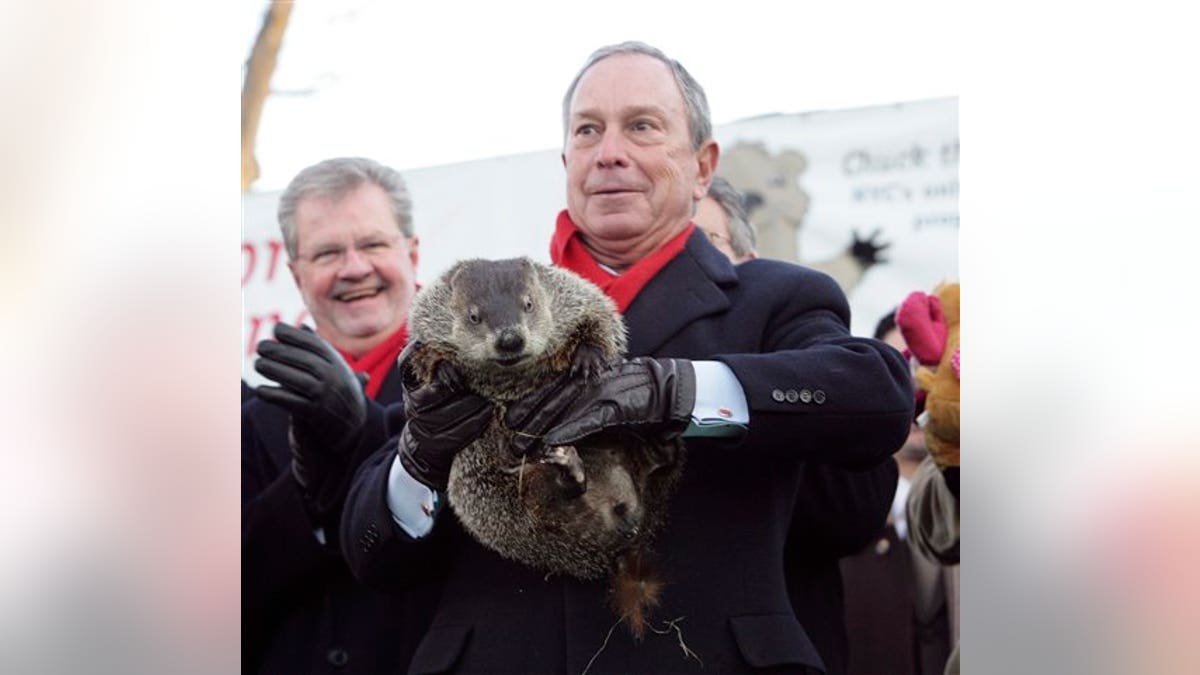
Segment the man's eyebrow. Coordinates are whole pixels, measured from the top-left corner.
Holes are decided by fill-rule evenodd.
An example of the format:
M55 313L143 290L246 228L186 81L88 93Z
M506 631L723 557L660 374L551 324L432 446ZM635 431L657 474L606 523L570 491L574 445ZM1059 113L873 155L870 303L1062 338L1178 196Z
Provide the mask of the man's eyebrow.
M599 114L594 108L590 108L571 112L571 119L584 118L594 118L599 116Z
M325 252L335 251L341 249L342 245L340 243L332 242L323 243L314 245L309 249L309 254L314 255Z

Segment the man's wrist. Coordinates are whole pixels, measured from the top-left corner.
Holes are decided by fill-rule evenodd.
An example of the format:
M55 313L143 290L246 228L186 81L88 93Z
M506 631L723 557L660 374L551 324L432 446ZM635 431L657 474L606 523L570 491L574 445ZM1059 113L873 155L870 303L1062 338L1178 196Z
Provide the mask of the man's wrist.
M742 386L731 369L726 364L716 361L692 361L692 365L695 375L695 405L691 414L691 422L684 434L685 437L737 437L745 434L748 428L749 418L748 404Z
M442 501L439 494L410 475L406 470L398 454L391 467L388 478L387 503L394 522L411 537L420 538L426 536L432 529Z

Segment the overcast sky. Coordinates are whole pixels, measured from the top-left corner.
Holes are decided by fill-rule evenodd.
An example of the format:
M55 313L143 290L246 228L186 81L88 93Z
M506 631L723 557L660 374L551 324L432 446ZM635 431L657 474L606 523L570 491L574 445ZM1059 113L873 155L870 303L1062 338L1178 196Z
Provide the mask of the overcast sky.
M705 87L715 124L768 113L832 109L957 95L960 75L958 11L952 3L890 3L878 6L849 3L791 3L750 1L723 3L611 0L601 3L515 1L488 3L299 0L294 7L258 136L258 157L263 172L255 190L281 189L298 169L330 156L362 153L402 170L557 147L561 139L561 97L575 72L596 47L633 38L648 42L681 61ZM258 29L266 2L246 3L246 53Z

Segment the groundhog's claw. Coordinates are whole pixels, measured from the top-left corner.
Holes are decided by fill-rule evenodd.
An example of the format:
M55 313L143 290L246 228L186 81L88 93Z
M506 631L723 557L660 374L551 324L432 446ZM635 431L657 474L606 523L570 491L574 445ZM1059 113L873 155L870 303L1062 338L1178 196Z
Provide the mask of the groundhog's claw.
M442 359L436 362L433 379L442 387L446 389L456 389L461 388L463 384L461 375L455 367L447 360Z
M540 461L544 463L558 466L561 470L558 482L568 497L573 497L581 495L586 491L586 476L583 470L582 461L573 445L550 447Z
M576 349L572 357L570 372L572 377L581 377L586 381L595 377L608 365L603 350L598 346L587 343L580 343Z

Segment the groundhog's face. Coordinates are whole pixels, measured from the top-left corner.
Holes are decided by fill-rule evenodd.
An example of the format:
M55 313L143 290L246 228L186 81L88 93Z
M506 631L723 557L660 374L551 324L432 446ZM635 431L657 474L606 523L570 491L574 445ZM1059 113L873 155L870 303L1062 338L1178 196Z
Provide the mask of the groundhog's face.
M651 443L628 434L602 434L591 438L584 445L549 448L539 459L534 470L526 475L527 485L523 493L527 509L538 520L538 527L553 535L561 535L574 546L592 551L597 560L613 560L615 555L647 541L663 523L667 498L681 467L680 445L673 443Z
M567 534L592 548L616 553L632 546L643 530L645 511L636 467L628 461L625 450L614 447L585 448L577 452L573 445L551 449L535 468L528 473L529 489L524 492L527 506L547 532Z
M525 260L512 260L483 265L464 265L451 279L453 309L455 320L450 341L459 346L459 357L465 361L489 369L510 369L531 363L546 352L548 338L553 332L548 298L531 264Z

